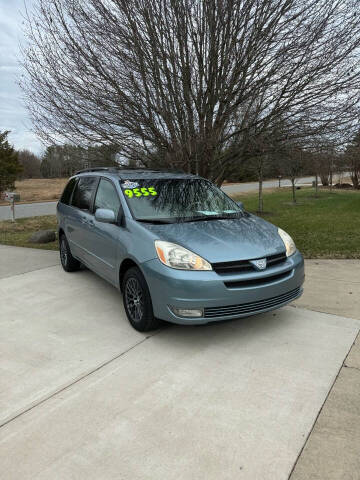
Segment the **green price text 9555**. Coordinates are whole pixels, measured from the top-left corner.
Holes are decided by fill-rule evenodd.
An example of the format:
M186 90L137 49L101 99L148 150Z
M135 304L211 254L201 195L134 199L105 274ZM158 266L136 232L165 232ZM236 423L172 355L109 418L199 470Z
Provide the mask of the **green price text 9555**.
M138 188L128 189L124 190L124 193L130 198L135 197L150 196L148 195L156 196L157 192L155 191L154 187L144 187L142 188Z

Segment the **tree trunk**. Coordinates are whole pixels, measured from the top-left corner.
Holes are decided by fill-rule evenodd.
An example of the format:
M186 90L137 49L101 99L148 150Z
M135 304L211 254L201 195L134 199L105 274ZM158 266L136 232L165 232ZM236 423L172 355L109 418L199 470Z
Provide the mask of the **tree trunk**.
M316 172L315 179L315 197L318 198L318 175Z
M262 170L260 170L259 173L259 179L258 198L258 212L261 213L263 212L263 183Z
M292 193L293 201L294 205L296 203L295 182L295 178L293 178L291 179L292 187Z
M353 186L355 189L359 189L360 185L359 184L359 178L357 174L355 173L353 173L350 177L352 181L353 185Z
M320 173L320 176L322 183L323 186L328 186L329 184L329 177L328 173L324 174L326 173Z
M333 185L332 187L333 179L333 173L331 168L330 173L329 180L330 192L331 193L332 193L332 189Z

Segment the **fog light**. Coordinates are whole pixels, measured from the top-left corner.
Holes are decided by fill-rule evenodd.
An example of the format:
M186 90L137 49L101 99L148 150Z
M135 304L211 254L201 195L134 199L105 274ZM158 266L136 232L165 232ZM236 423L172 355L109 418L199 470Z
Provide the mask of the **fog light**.
M171 311L177 316L182 317L202 317L203 315L203 309L193 309L179 308L172 306L170 306Z

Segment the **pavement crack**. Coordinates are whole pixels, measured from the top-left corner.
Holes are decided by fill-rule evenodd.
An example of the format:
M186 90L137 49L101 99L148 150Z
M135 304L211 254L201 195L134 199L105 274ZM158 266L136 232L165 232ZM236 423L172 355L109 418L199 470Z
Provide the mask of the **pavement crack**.
M344 365L344 368L353 369L360 371L360 368L358 367L356 367L348 365Z
M50 399L63 392L97 372L101 369L125 355L146 341L159 334L162 332L162 329L155 332L151 335L148 335L141 340L119 354L106 361L72 381L66 385L54 391L45 397L11 417L0 423L0 429L25 414L48 401Z
M346 362L354 345L360 342L360 329L359 331L345 359L344 363L344 367L347 368L355 369L359 371L360 371L360 368L355 366L347 365Z

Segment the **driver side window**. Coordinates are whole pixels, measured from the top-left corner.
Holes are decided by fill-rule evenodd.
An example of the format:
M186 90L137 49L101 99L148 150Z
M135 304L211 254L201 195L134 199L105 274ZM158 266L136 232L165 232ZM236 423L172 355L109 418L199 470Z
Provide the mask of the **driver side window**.
M100 208L112 210L117 218L119 211L121 206L119 197L117 192L115 188L112 183L108 180L101 178L99 184L94 204L94 213Z

